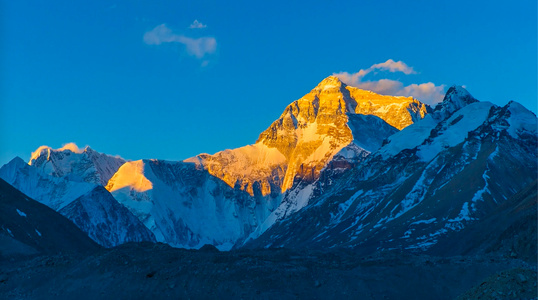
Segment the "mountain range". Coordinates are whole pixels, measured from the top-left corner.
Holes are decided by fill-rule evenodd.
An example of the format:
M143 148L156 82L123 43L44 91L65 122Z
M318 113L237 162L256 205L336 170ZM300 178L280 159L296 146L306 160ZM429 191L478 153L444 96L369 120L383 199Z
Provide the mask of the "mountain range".
M28 164L18 157L0 168L0 177L18 190L63 215L101 246L112 247L128 242L160 242L183 248L199 248L209 243L221 250L236 248L275 248L320 249L347 248L366 253L394 250L431 253L443 252L440 246L460 238L496 214L509 211L520 204L515 199L535 203L536 196L517 196L536 185L537 173L537 117L531 112L513 100L504 106L478 101L463 88L456 86L449 88L442 102L433 108L410 97L386 96L348 86L331 75L322 81L306 95L287 106L281 116L262 132L254 144L213 154L202 154L180 161L149 159L130 161L71 144L58 149L42 146L33 152Z
M410 97L386 96L348 86L330 75L302 98L292 102L253 144L212 154L200 154L182 161L147 159L132 161L68 143L57 150L44 145L33 151L28 163L17 157L0 168L0 294L11 299L106 298L335 299L452 299L531 299L537 295L537 228L538 128L536 116L514 100L503 106L476 100L464 87L450 86L443 100L433 108Z

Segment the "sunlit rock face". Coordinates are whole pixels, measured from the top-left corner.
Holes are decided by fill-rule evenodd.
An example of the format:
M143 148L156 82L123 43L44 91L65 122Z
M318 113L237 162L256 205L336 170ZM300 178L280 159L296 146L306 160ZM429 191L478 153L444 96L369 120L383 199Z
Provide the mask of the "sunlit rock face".
M252 195L258 192L264 195L283 193L288 190L299 180L311 182L319 178L320 172L337 153L357 140L352 130L353 126L350 116L359 115L372 115L380 118L391 126L401 129L424 117L427 113L426 105L410 97L385 96L347 86L334 76L329 76L320 83L310 93L288 105L280 117L261 133L256 144L236 149L219 152L213 155L203 154L186 160L203 166L211 174L221 179L232 187L238 187ZM347 151L362 156L378 149L381 145L367 146L363 143L360 151ZM352 166L342 161L334 164L340 166ZM387 137L394 132L389 132Z
M412 124L425 117L428 112L425 104L411 97L393 96L387 96L381 95L368 91L348 86L345 88L349 91L351 98L355 100L357 105L354 109L355 114L374 115L379 117L394 127L400 130Z
M286 158L278 149L259 143L247 146L231 150L227 150L219 152L213 155L205 154L201 154L195 157L185 160L185 162L193 163L206 169L212 175L219 178L225 182L231 187L236 187L247 192L252 196L257 194L274 196L279 193L286 169Z

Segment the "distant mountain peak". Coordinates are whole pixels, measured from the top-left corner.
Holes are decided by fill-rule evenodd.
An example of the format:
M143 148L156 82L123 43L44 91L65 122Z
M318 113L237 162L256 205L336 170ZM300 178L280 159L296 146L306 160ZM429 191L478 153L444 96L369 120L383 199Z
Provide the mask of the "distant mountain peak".
M18 156L17 156L11 160L8 164L11 164L22 165L26 164L23 159Z
M463 86L452 85L448 90L443 101L449 101L453 102L457 99L461 99L462 100L467 104L473 103L474 102L478 102L477 98L476 100Z
M41 146L36 149L36 151L32 152L31 157L29 163L31 165L42 155L47 155L47 160L49 159L51 151L60 152L65 151L69 151L78 154L84 153L84 152L93 150L88 146L87 146L83 148L79 148L75 143L71 142L70 143L64 144L61 148L55 149L51 147L44 145Z
M118 169L126 161L120 157L116 157L97 152L92 149L88 146L80 148L74 143L67 143L60 148L54 149L48 146L40 146L37 150L32 153L30 160L28 164L36 167L48 174L57 177L69 176L70 180L79 181L84 181L101 185L106 186L109 180Z
M478 102L464 87L460 86L453 85L448 89L442 102L437 105L434 110L434 117L439 120L442 120L453 114L456 111L474 102Z

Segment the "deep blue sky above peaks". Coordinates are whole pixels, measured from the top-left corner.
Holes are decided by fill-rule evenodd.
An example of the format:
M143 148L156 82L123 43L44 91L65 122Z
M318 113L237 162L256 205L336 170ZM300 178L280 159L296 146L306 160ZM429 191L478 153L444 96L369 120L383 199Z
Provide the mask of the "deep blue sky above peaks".
M260 133L279 117L286 105L306 94L327 76L335 74L350 84L384 93L414 96L428 103L434 103L451 84L464 85L477 99L504 106L509 100L517 101L536 113L537 107L537 5L535 0L509 1L162 1L30 1L1 1L0 128L0 165L17 155L25 159L41 144L57 148L69 142L129 159L153 158L180 160L202 153L210 153L254 143Z

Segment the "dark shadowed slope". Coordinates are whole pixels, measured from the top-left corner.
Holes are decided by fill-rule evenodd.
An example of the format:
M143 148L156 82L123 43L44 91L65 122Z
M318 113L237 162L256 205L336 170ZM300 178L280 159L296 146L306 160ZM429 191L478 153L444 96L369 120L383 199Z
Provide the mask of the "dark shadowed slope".
M144 241L155 242L155 238L152 232L136 217L125 207L116 201L110 193L102 186L96 186L93 190L81 196L60 210L58 212L70 220L87 234L91 238L102 246L111 247L128 242L139 242Z
M453 233L430 249L429 253L445 255L462 255L492 253L492 252L515 258L519 258L530 262L536 264L537 260L537 181L534 181L525 188L507 200L498 207L486 218L458 232Z
M83 232L66 218L48 207L28 197L0 178L0 259L13 256L28 255L40 253L51 254L62 252L82 252L95 250L100 247L94 242Z

